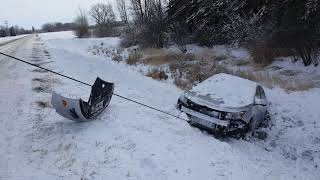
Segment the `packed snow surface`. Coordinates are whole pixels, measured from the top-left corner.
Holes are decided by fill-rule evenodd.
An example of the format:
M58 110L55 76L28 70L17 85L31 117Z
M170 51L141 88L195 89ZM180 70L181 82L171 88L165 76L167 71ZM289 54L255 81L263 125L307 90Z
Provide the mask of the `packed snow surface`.
M185 94L187 98L198 104L206 106L211 107L217 108L217 110L228 109L234 109L253 104L255 92L256 91L257 83L249 80L227 74L221 73L215 75L201 83L197 85L190 91Z
M0 40L0 45L14 40L25 37L26 36L28 36L28 34L24 35L12 36L5 37L1 37Z
M76 123L59 116L49 103L52 91L71 97L87 99L90 93L90 88L69 80L64 79L23 64L5 59L0 65L0 179L35 179L55 180L60 179L76 180L83 179L118 179L139 180L144 179L161 180L182 179L251 180L318 180L320 176L319 166L320 162L320 132L319 89L301 92L288 92L281 89L265 89L270 102L270 109L272 117L272 125L267 129L263 129L270 135L264 140L253 139L248 141L231 139L218 139L189 125L185 122L120 99L114 96L107 110L94 121L85 123ZM16 56L86 82L93 83L97 76L107 81L115 82L115 93L137 100L177 115L186 116L175 109L175 104L182 91L172 84L156 81L143 75L124 63L117 63L109 57L92 56L86 47L91 44L107 44L113 48L118 48L120 38L86 39L75 39L69 32L41 34L31 40L16 50ZM236 83L233 88L238 88Z
M73 31L63 31L61 32L55 32L45 33L41 33L40 35L43 40L59 39L73 39L77 37L75 36Z

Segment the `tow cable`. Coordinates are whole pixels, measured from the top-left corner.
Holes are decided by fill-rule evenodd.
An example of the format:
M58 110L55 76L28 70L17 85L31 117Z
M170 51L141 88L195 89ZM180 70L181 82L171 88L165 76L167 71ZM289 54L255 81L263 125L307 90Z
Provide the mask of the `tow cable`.
M62 77L79 83L87 86L91 87L93 86L87 83L76 79L71 77L54 71L40 66L29 62L16 57L10 55L2 52L0 52L1 55L8 57L14 60L22 62L31 66L33 66L46 71ZM189 121L186 119L182 118L178 116L165 111L154 107L143 103L129 98L112 92L112 95L125 100L139 105L161 113L166 115L185 121Z

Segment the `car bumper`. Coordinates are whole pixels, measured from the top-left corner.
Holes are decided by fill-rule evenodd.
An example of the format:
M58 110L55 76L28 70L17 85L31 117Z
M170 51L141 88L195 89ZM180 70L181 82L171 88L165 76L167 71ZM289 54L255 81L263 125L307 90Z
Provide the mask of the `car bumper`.
M209 116L198 112L190 109L183 106L181 108L181 111L194 117L196 117L192 119L192 120L199 124L212 128L211 126L217 125L225 127L228 127L230 122L227 120L222 120L212 117Z

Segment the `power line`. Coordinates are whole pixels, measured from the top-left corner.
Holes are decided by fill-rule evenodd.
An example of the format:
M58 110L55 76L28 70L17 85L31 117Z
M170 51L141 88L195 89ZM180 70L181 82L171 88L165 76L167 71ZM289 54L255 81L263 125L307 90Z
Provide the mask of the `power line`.
M91 87L92 85L68 76L54 71L40 66L26 61L16 57L10 55L2 52L0 52L0 54L10 58L24 63L41 69L46 71L57 75L68 79L79 83L84 85L89 86ZM125 100L129 101L134 103L145 107L153 110L173 117L179 119L186 121L189 121L185 119L167 112L151 106L126 97L113 93L113 95Z

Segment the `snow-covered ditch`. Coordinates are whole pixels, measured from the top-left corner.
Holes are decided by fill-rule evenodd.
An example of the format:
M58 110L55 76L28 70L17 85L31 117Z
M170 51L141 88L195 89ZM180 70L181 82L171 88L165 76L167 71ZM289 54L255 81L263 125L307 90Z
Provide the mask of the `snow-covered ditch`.
M68 179L219 179L268 179L272 180L279 179L319 179L320 173L319 169L320 161L319 149L320 145L320 132L319 89L312 89L308 91L290 92L277 88L265 90L270 102L272 118L272 126L267 129L268 135L266 141L253 138L248 141L231 139L218 139L208 134L190 126L185 122L113 97L109 107L97 120L86 123L74 123L59 116L50 108L39 108L35 102L40 100L45 101L50 101L50 92L38 93L32 90L34 85L31 79L40 78L54 79L50 85L50 89L66 96L88 98L90 89L77 83L44 73L34 73L33 69L19 64L12 66L14 76L10 75L8 80L0 82L1 87L6 87L0 89L0 112L1 132L6 132L0 139L1 150L0 154L5 160L0 163L0 170L4 169L8 179ZM34 51L40 59L45 58L44 49L49 52L51 58L46 61L54 61L44 66L92 84L97 76L116 84L115 92L175 114L180 114L174 107L177 100L182 91L172 84L157 81L145 76L125 63L118 63L105 56L95 56L88 52L89 47L103 43L117 49L119 45L119 39L115 38L93 39L74 39L70 34L62 33L39 35L43 39L34 47L35 42L31 42L23 48L16 54L32 61L30 54Z

